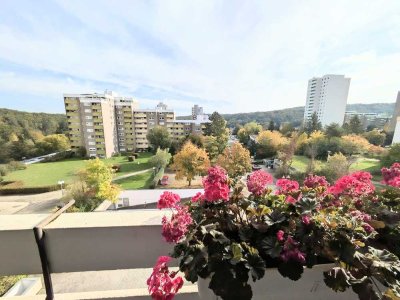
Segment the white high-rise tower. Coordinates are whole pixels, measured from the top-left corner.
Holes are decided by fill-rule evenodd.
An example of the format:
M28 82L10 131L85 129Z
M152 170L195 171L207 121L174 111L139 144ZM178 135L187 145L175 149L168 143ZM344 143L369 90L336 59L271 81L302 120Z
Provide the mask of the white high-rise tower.
M323 126L333 123L343 124L345 114L350 83L350 78L347 78L343 75L337 75L329 74L322 77L314 77L308 81L308 85L307 96L304 117L304 122L310 120L314 112L317 114L319 120Z

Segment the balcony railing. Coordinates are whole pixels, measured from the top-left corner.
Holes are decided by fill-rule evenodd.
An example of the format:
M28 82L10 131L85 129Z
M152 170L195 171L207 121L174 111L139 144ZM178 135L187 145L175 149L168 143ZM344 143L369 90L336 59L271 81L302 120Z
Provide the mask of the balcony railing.
M161 236L161 221L162 215L170 213L156 210L126 210L124 211L112 211L85 213L72 213L62 214L55 220L48 222L48 215L43 214L21 215L3 215L0 219L0 275L37 274L44 273L48 298L52 299L52 277L59 277L58 273L132 269L139 274L138 287L132 289L63 293L55 295L55 299L149 299L145 283L158 256L170 253L172 249L170 245L164 242ZM196 285L186 284L175 299L197 299L197 293ZM45 299L45 295L38 295L33 297L17 297L9 299ZM38 227L42 234L38 239Z

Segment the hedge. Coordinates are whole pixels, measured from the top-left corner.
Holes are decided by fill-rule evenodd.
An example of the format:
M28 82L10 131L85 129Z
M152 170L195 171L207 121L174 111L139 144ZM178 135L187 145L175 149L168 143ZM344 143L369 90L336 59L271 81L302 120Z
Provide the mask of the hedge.
M151 188L155 188L156 187L163 176L164 174L164 168L160 168L158 172L154 175L152 182L150 186Z
M57 185L48 185L50 186L30 187L12 187L2 186L0 189L0 195L6 195L25 194L36 194L49 192L59 190L61 186Z

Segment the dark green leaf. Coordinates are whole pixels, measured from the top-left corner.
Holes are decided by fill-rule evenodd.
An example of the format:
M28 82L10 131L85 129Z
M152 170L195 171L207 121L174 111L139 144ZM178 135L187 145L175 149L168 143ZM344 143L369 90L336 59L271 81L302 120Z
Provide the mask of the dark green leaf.
M276 238L271 236L267 236L263 238L260 243L260 249L261 247L263 253L272 257L273 258L277 258L279 257L282 250L282 246L278 243L277 242Z
M296 281L301 278L301 276L303 272L303 268L302 264L298 262L291 261L289 262L283 262L278 266L278 270L283 277L287 277L292 280Z
M265 272L265 268L266 268L264 260L257 254L250 254L246 257L247 259L247 266L250 270L252 277L253 281L259 280L260 279L264 276Z
M349 283L350 278L347 273L343 268L335 267L330 270L323 273L324 277L324 281L326 285L336 292L341 291L339 292L344 292L349 286L350 288L350 281Z

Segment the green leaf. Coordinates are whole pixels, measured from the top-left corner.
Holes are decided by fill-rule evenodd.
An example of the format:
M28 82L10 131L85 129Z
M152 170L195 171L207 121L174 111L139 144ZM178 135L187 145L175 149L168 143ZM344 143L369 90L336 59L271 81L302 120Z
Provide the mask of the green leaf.
M241 241L246 242L250 241L253 236L253 229L248 226L241 226L239 230L239 236L241 240Z
M267 236L263 238L260 243L260 247L265 254L270 256L273 258L277 258L279 257L282 250L282 246L278 243L277 242L276 238L275 238L271 236Z
M287 277L292 280L296 281L300 279L303 272L303 267L301 263L293 261L289 261L291 262L283 262L278 266L278 270L283 277Z
M296 204L296 208L297 206L300 210L302 214L310 214L316 209L318 204L316 199L308 198L309 197L304 197L297 201Z
M323 272L324 277L324 281L326 285L336 292L341 291L339 292L344 292L347 288L351 286L350 281L349 283L350 278L347 273L343 268L335 267L331 269L331 270Z
M253 281L255 281L261 279L264 275L266 266L264 260L257 254L250 254L246 256L247 260L247 264L246 265L250 270L252 277Z
M232 243L231 247L230 247L232 252L232 256L233 256L230 263L235 264L241 261L243 257L242 252L242 248L239 244L235 243Z

